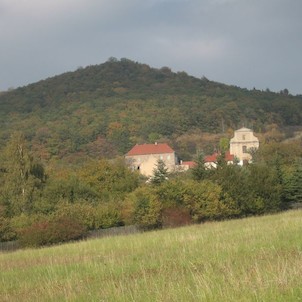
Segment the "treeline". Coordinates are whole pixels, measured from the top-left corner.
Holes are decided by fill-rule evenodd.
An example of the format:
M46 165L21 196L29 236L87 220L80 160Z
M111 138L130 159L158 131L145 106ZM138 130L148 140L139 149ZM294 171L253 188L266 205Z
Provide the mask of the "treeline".
M195 169L176 174L167 174L166 169L160 164L154 172L154 178L149 183L136 172L132 172L125 164L123 158L112 160L89 160L76 167L54 166L45 167L32 153L22 133L14 133L1 154L0 175L0 241L18 240L25 246L35 246L46 245L84 237L87 231L103 228L134 224L145 230L186 224L264 214L286 209L296 203L302 202L302 185L301 140L282 143L271 141L263 144L258 152L253 154L254 163L248 166L226 165L223 154L218 160L218 169L208 170L204 169L203 156L197 157Z
M134 144L161 141L169 142L184 159L194 155L200 148L205 149L210 153L215 147L210 143L200 146L198 135L208 133L212 135L241 127L243 124L257 132L266 132L269 125L276 124L280 127L302 126L302 96L292 96L286 89L280 93L274 93L269 91L249 90L217 83L204 78L199 79L188 75L184 72L173 73L168 67L157 69L125 59L119 60L112 58L104 64L83 68L1 94L0 99L0 146L4 146L13 131L23 131L36 157L47 163L59 160L67 161L76 165L89 158L113 158L125 154ZM179 137L189 142L185 144L180 141Z

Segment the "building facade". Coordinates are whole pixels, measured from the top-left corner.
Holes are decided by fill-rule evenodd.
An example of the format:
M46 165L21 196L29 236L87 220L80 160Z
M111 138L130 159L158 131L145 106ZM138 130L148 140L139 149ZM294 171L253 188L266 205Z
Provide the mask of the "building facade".
M156 167L158 160L162 160L165 164L169 172L175 171L176 166L178 162L175 152L168 144L162 143L156 143L154 144L148 144L136 145L126 154L125 158L127 163L132 170L137 170L143 175L149 177L153 175L153 171Z
M246 128L242 128L240 129L239 129L234 132L234 136L230 141L230 153L235 156L238 160L240 165L251 162L252 158L251 154L249 152L254 149L258 149L259 147L259 141L257 137L256 137L251 129Z
M218 158L221 154L216 152L211 155L206 156L204 157L205 167L208 169L215 169L217 168L217 164ZM225 161L228 165L234 163L234 155L229 153L231 152L229 151L228 150L225 154Z

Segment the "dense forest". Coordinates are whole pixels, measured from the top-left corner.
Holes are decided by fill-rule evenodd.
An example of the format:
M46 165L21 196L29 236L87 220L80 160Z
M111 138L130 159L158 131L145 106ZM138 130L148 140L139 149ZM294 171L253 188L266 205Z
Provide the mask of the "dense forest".
M302 96L291 96L285 88L279 94L268 91L248 90L213 82L205 78L199 79L189 76L184 72L174 73L167 67L157 69L125 59L110 58L106 63L84 68L0 94L0 143L0 241L19 239L25 247L55 243L83 237L88 230L135 224L144 230L148 229L263 214L287 209L302 202L302 142L301 138L302 120ZM194 159L197 165L190 171L170 175L163 166L158 165L151 182L146 184L146 179L126 166L123 156L134 143L167 141L182 159ZM260 140L260 149L253 153L253 163L244 167L225 164L223 153L233 130L243 125L253 128ZM221 152L216 169L205 169L203 154L210 154L214 149Z
M216 147L222 133L229 138L233 130L244 125L259 133L265 133L275 125L288 131L294 126L302 126L302 96L291 96L285 88L279 93L264 91L243 89L210 81L204 77L200 79L188 75L184 72L173 73L168 67L157 69L125 59L111 58L104 64L83 68L0 94L0 146L4 146L11 133L15 131L22 131L29 142L35 155L45 162L61 160L76 164L87 157L96 158L114 158L127 152L133 144L160 141L169 142L182 159L189 159L200 150L210 154Z

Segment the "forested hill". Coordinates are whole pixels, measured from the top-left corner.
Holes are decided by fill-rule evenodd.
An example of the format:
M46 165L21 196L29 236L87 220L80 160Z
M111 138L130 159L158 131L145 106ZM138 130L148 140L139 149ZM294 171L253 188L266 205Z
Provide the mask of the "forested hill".
M270 124L282 126L302 125L302 97L289 95L286 89L280 93L274 93L269 91L249 90L217 83L204 78L200 79L192 77L183 72L174 73L167 67L157 69L125 59L117 60L112 58L103 64L79 69L20 88L0 94L0 142L2 147L11 133L16 130L23 131L33 150L41 159L80 157L84 156L99 157L113 157L124 154L133 144L158 140L168 140L177 149L184 153L190 154L196 152L196 144L184 146L180 146L177 138L195 131L217 133L244 125L252 128L258 132L264 131L265 127Z

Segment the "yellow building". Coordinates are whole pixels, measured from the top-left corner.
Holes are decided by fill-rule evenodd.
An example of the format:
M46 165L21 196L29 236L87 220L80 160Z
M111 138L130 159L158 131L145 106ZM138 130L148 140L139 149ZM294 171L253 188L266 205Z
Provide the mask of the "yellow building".
M258 149L259 147L259 142L258 138L254 135L252 130L247 128L243 128L239 129L234 132L234 136L230 141L230 153L236 157L239 161L239 164L242 165L245 163L251 162L252 157L250 153L251 149Z
M129 166L134 170L138 170L142 174L146 176L151 176L153 173L153 171L157 164L158 160L162 160L165 164L169 172L174 172L178 163L176 158L175 152L168 144L162 143L156 143L154 144L148 144L136 145L126 154L125 158Z

